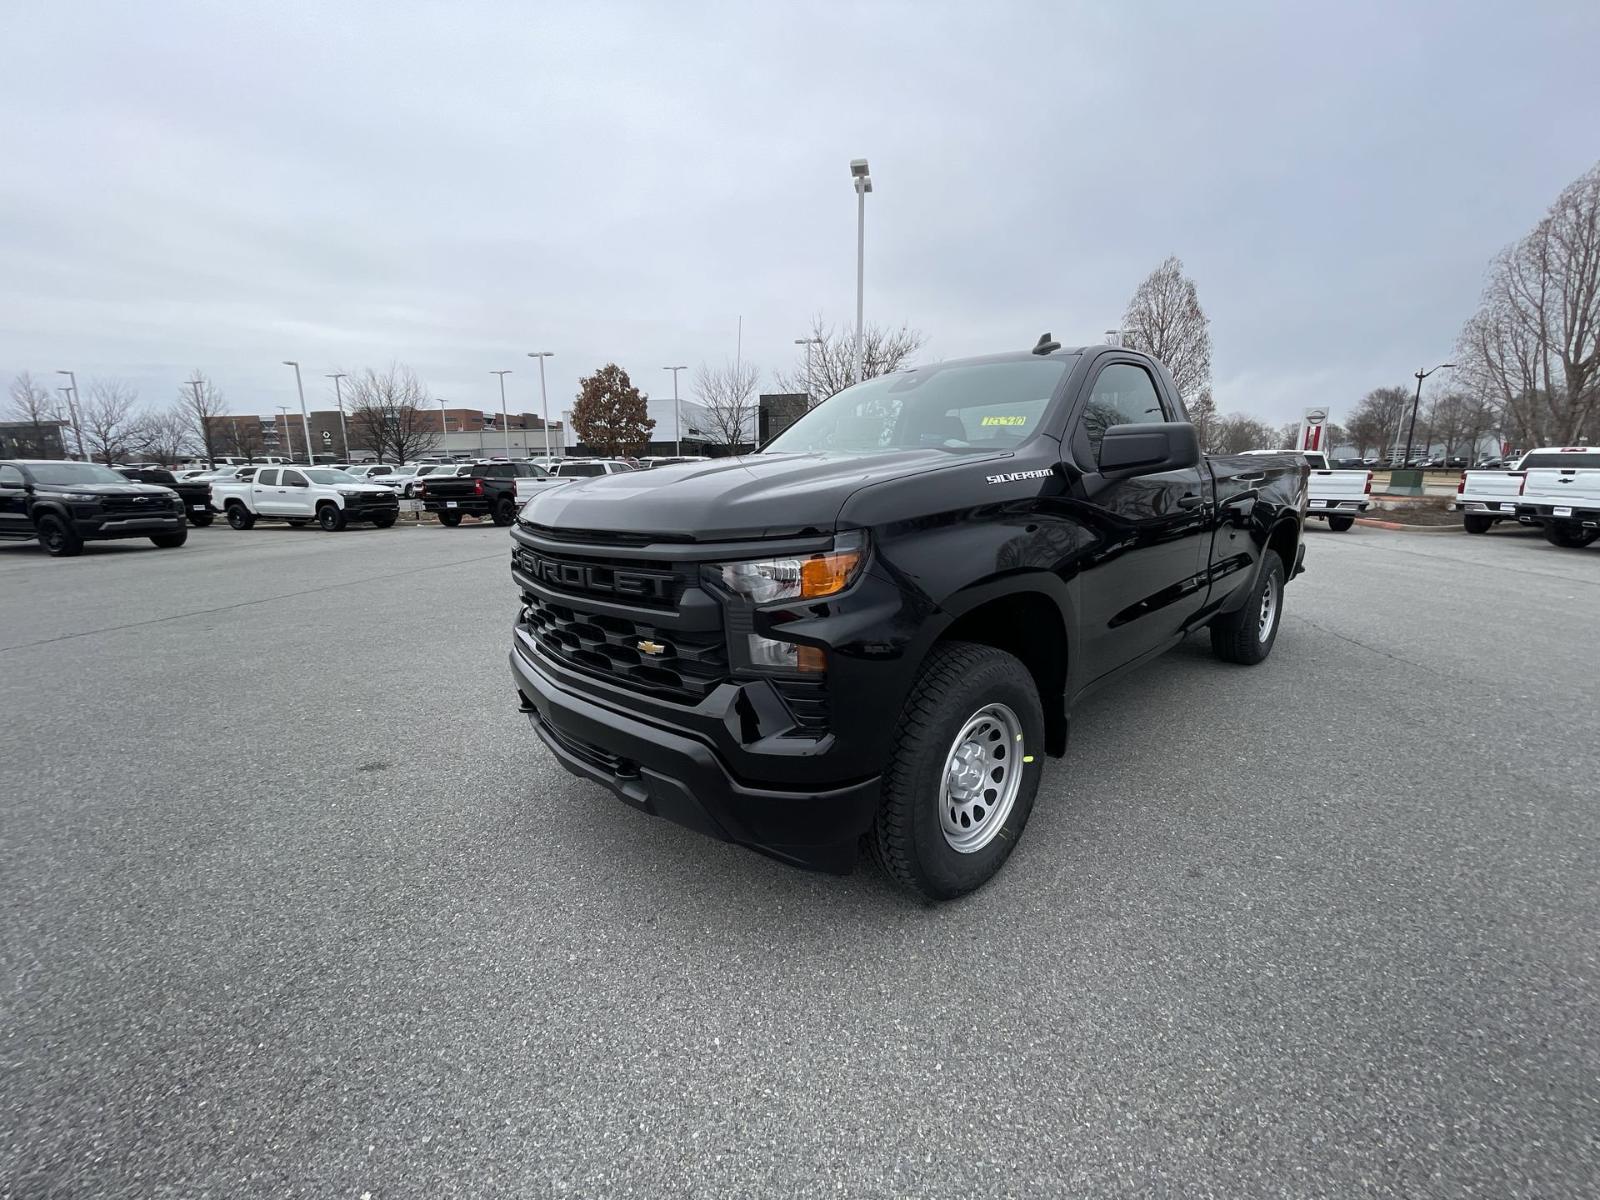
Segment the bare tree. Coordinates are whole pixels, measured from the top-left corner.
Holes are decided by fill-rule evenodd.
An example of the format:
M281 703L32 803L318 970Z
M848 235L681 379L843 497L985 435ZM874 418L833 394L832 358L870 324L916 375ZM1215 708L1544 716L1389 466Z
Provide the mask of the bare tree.
M255 417L240 417L220 416L211 419L214 446L220 447L223 454L232 457L241 457L253 462L256 458L265 456L265 437L260 419Z
M404 464L437 448L440 440L438 415L427 410L427 391L412 369L402 364L392 363L384 372L369 368L351 375L348 383L350 408L347 423L362 440L383 460Z
M1240 453L1247 450L1273 448L1278 432L1270 425L1244 414L1235 413L1220 418L1217 425L1215 453L1226 455Z
M129 446L142 457L172 466L188 452L195 439L190 414L181 400L167 409L147 412L138 417L132 425L127 441Z
M1209 389L1211 381L1211 343L1209 321L1199 301L1194 280L1184 276L1182 261L1171 255L1140 284L1128 304L1122 322L1124 344L1150 353L1166 366L1186 403Z
M1214 448L1214 440L1217 434L1220 417L1209 385L1195 397L1186 403L1185 407L1191 422L1195 427L1198 441L1203 451L1209 453L1216 452Z
M694 387L698 402L705 411L711 442L726 448L729 453L738 453L754 443L760 373L759 368L749 362L729 361L717 368L702 363L696 371Z
M80 415L84 438L90 455L110 465L126 453L137 421L135 410L138 394L130 385L118 380L96 380L91 382Z
M1402 385L1371 390L1358 404L1348 423L1347 435L1356 445L1359 452L1364 456L1369 448L1384 451L1391 447L1401 415L1408 409L1412 398L1411 392Z
M1295 450L1299 448L1299 439L1301 423L1297 421L1291 421L1279 427L1276 432L1274 448L1284 450Z
M208 466L214 467L222 432L217 418L228 411L224 396L203 373L197 369L192 377L180 386L174 411L182 416L197 443L203 450Z
M1578 440L1590 431L1600 400L1600 167L1599 163L1563 190L1549 211L1527 236L1501 252L1491 263L1479 308L1458 338L1456 383L1498 415L1501 435L1527 445Z
M819 315L813 316L809 336L814 342L802 348L810 353L801 355L792 371L776 373L776 383L779 391L808 395L813 406L856 382L856 351L854 329L838 330ZM922 332L906 326L895 328L867 324L863 331L864 355L863 378L871 378L902 369L925 344L926 338Z
M59 403L52 398L48 387L35 381L28 372L24 371L14 377L10 385L9 415L18 423L28 425L28 432L24 437L13 439L17 442L16 452L19 456L39 458L63 457L65 453L62 432L62 417Z

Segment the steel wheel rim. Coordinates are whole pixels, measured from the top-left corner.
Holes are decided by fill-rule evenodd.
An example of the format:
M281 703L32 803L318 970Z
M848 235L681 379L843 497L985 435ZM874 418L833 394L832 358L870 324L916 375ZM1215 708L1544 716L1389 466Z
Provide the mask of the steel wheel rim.
M1021 787L1025 749L1020 721L1012 709L1002 703L990 703L968 717L951 744L941 771L939 805L941 830L948 845L958 853L974 854L992 843L1011 813Z
M1278 583L1275 576L1269 575L1263 592L1258 622L1258 640L1264 644L1271 635L1276 620L1278 609Z

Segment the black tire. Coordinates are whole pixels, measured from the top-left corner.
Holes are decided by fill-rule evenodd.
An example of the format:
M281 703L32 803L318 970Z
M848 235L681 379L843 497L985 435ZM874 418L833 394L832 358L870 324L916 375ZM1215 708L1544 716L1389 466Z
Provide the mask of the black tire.
M1327 519L1330 530L1334 532L1345 532L1351 529L1354 523L1354 518L1349 516L1329 516Z
M388 528L393 526L396 522L398 517L398 513L384 513L374 516L371 520L372 525L378 528Z
M322 530L329 532L343 531L346 527L347 520L344 510L331 503L325 503L317 509L317 521Z
M884 779L879 809L866 839L873 856L896 883L930 900L948 900L975 890L997 873L1021 836L1035 800L1044 758L1044 717L1033 677L1020 660L997 648L965 642L938 644L929 656L903 708ZM991 705L1002 706L1020 729L1021 741L996 735L962 742L980 756L979 788L987 785L986 775L1015 769L1016 791L1008 811L980 812L983 800L994 798L987 790L970 802L973 835L988 839L966 853L955 847L946 833L942 813L950 803L944 788L959 737ZM1000 824L985 829L980 822L997 816ZM1001 776L1003 788L1013 777Z
M149 539L157 548L177 548L185 544L188 536L187 527L174 532L154 535Z
M305 528L309 523L309 519L290 519L286 521L290 528Z
M516 506L512 500L506 499L497 503L492 514L492 520L494 525L503 527L511 525L514 521L516 516Z
M36 536L48 554L53 557L70 557L79 555L83 547L83 540L73 525L62 517L52 513L46 513L39 516L35 522Z
M225 515L229 525L236 530L248 530L252 528L256 520L255 515L251 513L240 502L233 502L227 506Z
M1282 623L1284 567L1276 551L1268 550L1263 553L1263 560L1253 596L1236 612L1217 616L1210 625L1213 652L1220 660L1245 665L1255 665L1265 660L1270 653ZM1270 593L1272 608L1265 634L1262 630L1263 613Z
M188 519L193 526L197 527L208 527L212 525L214 521L214 515L210 512L198 514L190 513Z
M1563 548L1576 549L1586 547L1600 537L1600 530L1586 530L1581 527L1547 522L1543 527L1544 536L1551 545Z
M1463 518L1463 525L1466 532L1470 534L1480 535L1489 532L1495 522L1492 518L1477 514L1465 514Z
M441 512L437 514L440 524L447 527L459 527L463 516L458 512Z

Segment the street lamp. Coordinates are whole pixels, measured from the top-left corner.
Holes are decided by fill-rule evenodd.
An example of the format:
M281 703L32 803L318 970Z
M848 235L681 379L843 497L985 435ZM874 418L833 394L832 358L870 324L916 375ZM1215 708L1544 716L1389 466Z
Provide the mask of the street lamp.
M823 339L819 336L809 338L795 339L793 344L805 346L806 366L806 392L808 404L808 410L812 407L813 387L812 346L819 346L823 344Z
M307 457L307 466L313 465L312 448L308 417L305 403L299 363L292 360L283 360L283 365L289 365L293 368L295 373L302 417Z
M333 373L325 376L334 380L336 392L336 403L339 413L341 436L343 447L343 461L349 464L350 456L344 410L342 406L342 395L340 387L340 380L348 375L344 373Z
M289 406L275 406L280 415L277 428L279 434L280 450L287 448L287 459L292 462L294 458L289 416L292 410Z
M688 368L684 366L669 366L661 368L672 373L673 382L674 418L675 440L676 446L675 455L682 457L681 432L681 417L678 386L678 372Z
M527 356L536 358L539 363L540 376L541 398L545 431L546 468L553 462L552 453L548 402L545 379L544 359L553 356L553 352L542 351L540 352L529 352Z
M83 440L77 406L75 401L79 395L74 372L69 370L59 370L55 373L66 375L70 382L70 391L67 396L69 413L73 425L77 446L79 459L84 460Z
M1404 468L1410 461L1418 407L1420 403L1420 394L1423 380L1438 370L1455 367L1454 363L1445 363L1425 371L1420 369L1415 374L1417 385L1409 428L1407 433L1406 450L1401 464Z
M489 372L499 377L500 388L502 403L502 427L506 454L506 458L510 460L510 445L509 422L507 412L504 379L504 374L514 373L509 370Z
M441 416L441 434L447 436L448 434L448 425L446 413L446 399L441 397L436 400L440 406Z
M862 382L864 368L863 314L864 308L864 196L872 191L872 183L866 158L851 160L850 167L854 187L858 198L857 294L857 314L855 368L855 382Z

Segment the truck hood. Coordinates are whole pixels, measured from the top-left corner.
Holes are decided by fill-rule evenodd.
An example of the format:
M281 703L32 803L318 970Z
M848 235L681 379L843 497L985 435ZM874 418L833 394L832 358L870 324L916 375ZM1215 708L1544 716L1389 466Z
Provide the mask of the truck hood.
M852 494L867 486L940 469L1006 457L1006 453L972 453L928 448L865 454L829 453L764 454L660 467L645 471L580 479L534 496L523 510L522 519L532 524L568 530L626 531L659 535L674 540L714 541L834 531L841 509Z
M120 496L171 497L176 494L173 489L165 485L130 482L123 484L39 484L36 489L38 494L61 493L73 493L102 496Z

